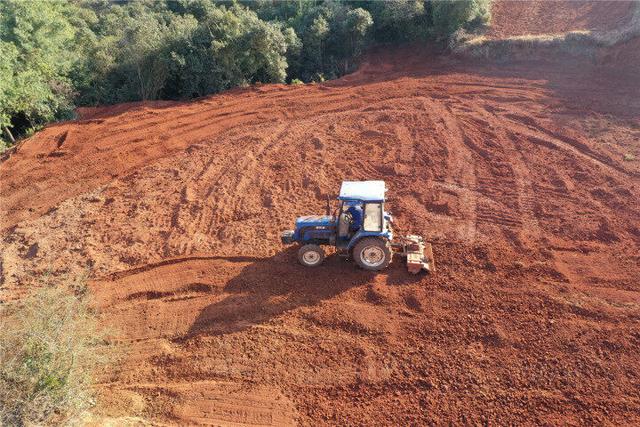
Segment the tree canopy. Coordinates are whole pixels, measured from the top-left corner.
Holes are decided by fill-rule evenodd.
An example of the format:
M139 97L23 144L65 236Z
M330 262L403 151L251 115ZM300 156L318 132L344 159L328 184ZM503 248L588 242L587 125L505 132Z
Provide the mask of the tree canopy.
M268 0L243 1L191 0L134 0L113 2L108 0L2 0L0 4L0 124L6 141L12 133L22 135L48 122L72 117L74 106L108 104L129 101L163 99L189 99L256 82L318 81L337 77L353 70L365 49L373 44L427 42L445 38L457 30L488 21L490 0L407 0L373 1L303 0L290 1Z

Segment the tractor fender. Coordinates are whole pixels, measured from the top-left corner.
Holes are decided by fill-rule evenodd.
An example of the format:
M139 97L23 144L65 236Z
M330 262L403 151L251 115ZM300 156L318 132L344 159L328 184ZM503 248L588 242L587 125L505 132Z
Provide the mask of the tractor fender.
M347 247L347 251L350 253L355 246L361 238L370 237L375 237L383 239L388 241L392 241L392 235L389 231L381 232L375 232L359 230L351 239Z

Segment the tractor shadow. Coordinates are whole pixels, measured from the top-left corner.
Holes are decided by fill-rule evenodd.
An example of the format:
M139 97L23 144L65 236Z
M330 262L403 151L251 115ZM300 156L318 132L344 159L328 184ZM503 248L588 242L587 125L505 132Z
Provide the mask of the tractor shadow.
M321 266L313 268L304 267L297 262L297 248L292 247L271 257L253 262L245 267L224 286L221 299L204 307L198 315L184 338L188 339L201 335L223 335L242 331L256 325L265 323L298 307L311 306L332 298L348 290L373 282L377 275L386 275L387 285L397 285L412 283L421 280L421 275L413 275L407 272L402 260L396 258L389 269L379 273L369 272L359 268L351 261L336 255L329 255Z

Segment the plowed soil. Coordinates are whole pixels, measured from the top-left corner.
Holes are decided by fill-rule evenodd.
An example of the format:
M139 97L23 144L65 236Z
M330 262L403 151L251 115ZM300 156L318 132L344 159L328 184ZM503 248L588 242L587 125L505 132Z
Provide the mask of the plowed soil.
M492 13L491 24L488 36L496 38L511 36L551 34L563 33L568 31L585 30L605 31L619 28L629 21L635 1L619 0L608 1L604 0L589 1L585 0L538 0L534 1L512 0L496 0L492 6Z
M101 387L105 414L134 414L162 423L233 425L339 424L344 425L476 424L631 425L640 423L640 161L640 90L634 70L597 69L589 63L516 63L495 65L448 60L406 49L374 56L356 73L326 84L292 86L270 85L241 89L187 103L135 104L83 111L80 120L50 126L25 142L0 168L3 298L17 298L43 272L63 280L86 272L105 324L115 329L128 353L117 369L104 375ZM325 195L334 195L343 179L385 179L389 188L388 210L395 214L398 234L418 233L433 242L439 269L435 275L409 275L399 258L381 274L368 273L333 255L319 268L306 269L295 262L295 249L281 246L278 235L299 215L324 212Z

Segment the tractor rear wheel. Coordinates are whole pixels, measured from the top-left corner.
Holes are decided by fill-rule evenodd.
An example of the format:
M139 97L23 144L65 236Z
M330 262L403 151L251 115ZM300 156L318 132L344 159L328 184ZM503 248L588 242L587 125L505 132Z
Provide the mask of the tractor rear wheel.
M368 237L360 240L355 246L353 250L353 256L357 264L362 268L366 270L376 271L384 269L391 263L392 257L392 251L389 242L379 238L373 237Z
M319 245L311 244L306 244L301 247L298 251L298 259L301 264L308 267L315 267L320 265L324 261L325 255L324 251Z

